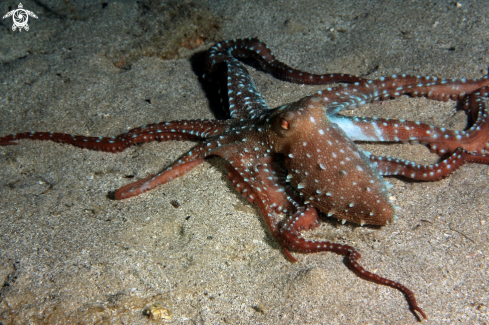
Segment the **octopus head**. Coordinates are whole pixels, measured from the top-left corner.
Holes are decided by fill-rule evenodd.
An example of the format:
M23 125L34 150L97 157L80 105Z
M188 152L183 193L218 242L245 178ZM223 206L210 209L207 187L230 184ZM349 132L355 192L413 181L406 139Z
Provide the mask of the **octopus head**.
M299 101L282 108L270 119L273 138L273 146L275 151L283 155L288 173L287 179L302 195L305 201L328 215L332 215L341 220L364 224L384 225L395 220L395 211L388 194L382 177L370 162L368 157L349 138L347 134L327 117L325 103L319 98L307 97Z

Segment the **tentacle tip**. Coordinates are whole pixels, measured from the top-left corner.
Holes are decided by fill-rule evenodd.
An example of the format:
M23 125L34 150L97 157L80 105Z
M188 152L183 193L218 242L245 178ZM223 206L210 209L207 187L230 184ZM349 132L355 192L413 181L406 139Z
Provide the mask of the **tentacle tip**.
M423 322L421 321L426 320L428 319L427 315L423 312L421 308L417 306L413 307L411 307L411 310L416 317L417 317L418 321L419 322Z
M294 263L298 262L298 259L292 254L288 248L284 247L282 247L282 250L285 255L289 261Z
M110 199L111 200L120 200L120 198L116 197L116 191L111 191L109 192L108 192L106 197Z
M18 145L18 141L12 140L2 140L4 141L0 141L0 146L14 145Z
M110 199L117 200L123 200L140 194L142 193L137 192L133 192L130 190L134 188L133 185L135 184L129 184L117 190L109 192L106 196Z
M114 192L113 193L113 199L118 201L121 200L127 199L138 195L142 193L136 193L134 194L129 191L124 191L118 190ZM111 198L109 193L108 197Z

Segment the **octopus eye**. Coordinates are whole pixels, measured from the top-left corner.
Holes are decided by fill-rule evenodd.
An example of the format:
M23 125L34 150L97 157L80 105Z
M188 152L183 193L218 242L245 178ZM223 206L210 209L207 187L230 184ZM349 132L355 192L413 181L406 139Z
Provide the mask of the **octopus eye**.
M284 138L294 136L295 132L293 131L297 128L296 124L296 120L294 112L287 111L276 116L275 115L271 124L272 129L277 136Z
M285 119L281 118L280 123L280 127L285 130L289 129L289 124Z

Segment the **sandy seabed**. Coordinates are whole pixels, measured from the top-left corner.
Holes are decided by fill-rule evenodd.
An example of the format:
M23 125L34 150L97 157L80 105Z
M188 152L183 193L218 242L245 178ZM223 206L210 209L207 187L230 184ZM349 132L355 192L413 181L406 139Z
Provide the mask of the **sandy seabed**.
M186 324L412 324L416 321L400 291L361 280L347 269L340 256L331 253L297 254L299 263L289 263L267 230L257 209L234 191L225 178L224 160L213 158L180 178L142 195L123 201L110 200L108 193L128 183L164 169L194 145L190 142L147 143L116 154L90 151L56 143L21 141L18 146L0 147L0 319L2 324L103 324L147 324L151 323ZM313 73L339 72L374 78L404 73L454 78L477 78L488 73L489 7L478 1L271 1L227 1L161 2L147 0L136 3L131 1L23 2L24 8L35 12L39 19L29 18L30 31L11 32L11 18L0 21L0 135L30 131L52 131L94 136L112 136L141 125L176 119L214 118L212 107L198 77L194 58L217 40L254 36L264 40L283 63ZM425 324L488 324L489 218L489 167L469 164L442 181L426 183L389 178L399 211L397 224L375 229L326 221L313 236L358 247L365 267L411 288L430 319ZM464 112L456 112L455 104L406 97L365 106L353 114L413 120L462 130L466 122ZM299 99L323 88L284 83L251 68L250 73L271 108ZM427 164L437 159L422 145L393 144L364 147L375 153L400 157ZM172 318L152 321L143 311L153 306L153 312L168 312ZM18 7L15 1L1 2L0 14Z

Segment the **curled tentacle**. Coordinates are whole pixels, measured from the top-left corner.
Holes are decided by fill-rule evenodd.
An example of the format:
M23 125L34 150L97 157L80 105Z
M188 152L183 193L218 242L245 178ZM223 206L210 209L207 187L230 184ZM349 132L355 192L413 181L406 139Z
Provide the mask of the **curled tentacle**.
M310 85L322 85L334 82L355 82L364 81L365 79L349 74L313 74L295 69L277 60L272 52L265 43L256 38L248 38L246 39L240 39L228 40L218 43L210 48L207 66L207 71L212 71L217 63L224 62L229 62L236 58L253 58L259 63L263 70L269 73L278 79L295 83Z
M388 286L398 290L404 294L413 313L417 312L425 319L428 317L418 305L414 293L405 286L399 283L377 275L364 269L358 262L361 256L352 246L333 243L327 241L309 240L303 238L299 232L302 229L306 229L316 225L318 218L317 209L307 206L293 215L280 231L280 239L283 245L294 251L309 253L326 251L330 251L345 257L349 268L360 277L366 280L382 285Z

